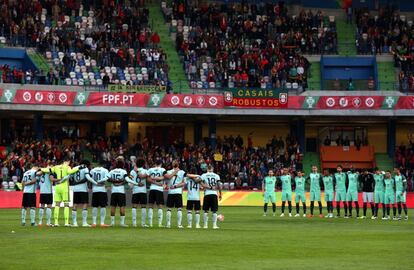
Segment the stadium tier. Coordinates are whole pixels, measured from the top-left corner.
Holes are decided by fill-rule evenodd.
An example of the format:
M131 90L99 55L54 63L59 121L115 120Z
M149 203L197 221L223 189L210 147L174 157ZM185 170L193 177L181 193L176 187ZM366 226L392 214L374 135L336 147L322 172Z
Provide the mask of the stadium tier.
M410 252L413 241L411 212L414 207L414 134L413 1L363 0L209 1L159 0L9 0L0 2L0 241L0 269L268 269L414 269Z

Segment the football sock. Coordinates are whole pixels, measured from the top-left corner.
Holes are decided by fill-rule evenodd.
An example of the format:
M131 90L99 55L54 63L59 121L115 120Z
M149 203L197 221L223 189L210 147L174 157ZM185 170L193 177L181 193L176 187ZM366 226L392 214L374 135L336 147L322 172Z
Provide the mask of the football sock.
M46 208L46 223L48 226L51 222L51 216L52 212L51 208L47 207L49 208Z
M160 208L158 210L158 225L162 225L163 217L163 210L164 209Z
M73 225L77 224L77 213L76 209L72 209L72 223ZM66 225L66 222L65 223Z
M97 207L93 207L92 210L92 224L96 224L97 220L98 207L97 209Z
M101 207L100 212L100 221L101 225L104 224L105 224L106 211L106 207Z
M135 227L136 226L136 222L137 214L136 209L134 206L131 211L132 211L132 223Z
M82 212L82 224L87 224L88 211L87 209L83 209Z
M35 222L35 208L30 208L30 214L31 224L34 224Z
M177 210L177 220L178 226L181 226L182 224L182 210L181 208Z
M40 208L39 209L39 213L38 211L39 215L39 224L42 224L43 222L44 208L42 207Z
M23 208L22 207L21 218L23 224L26 223L26 210L27 209Z
M144 207L142 207L141 210L141 224L144 225L145 225L146 221L146 215L147 211L145 210L148 210Z
M153 222L153 208L149 208L148 211L148 215L149 225L152 226Z
M268 205L269 204L265 203L263 209L264 209L264 213L268 212L267 211Z

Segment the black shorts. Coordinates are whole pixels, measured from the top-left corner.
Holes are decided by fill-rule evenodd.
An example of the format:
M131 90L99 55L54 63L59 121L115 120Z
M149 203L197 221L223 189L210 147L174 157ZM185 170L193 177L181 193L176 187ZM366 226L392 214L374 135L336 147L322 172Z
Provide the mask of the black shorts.
M131 199L132 204L137 204L146 205L147 203L147 194L145 193L136 193L132 195L132 201Z
M204 196L203 209L204 211L208 211L210 210L213 212L217 212L218 210L218 196L213 194L209 195Z
M170 208L182 208L183 204L182 199L182 194L168 194L167 201L167 207Z
M52 204L53 202L53 196L50 192L50 194L40 194L40 204Z
M22 207L26 208L27 207L36 207L36 194L34 193L23 193L22 206Z
M112 193L111 196L111 200L110 205L114 207L118 207L117 206L121 207L125 207L126 205L126 195L122 193Z
M107 205L108 200L107 196L107 192L93 192L92 195L92 207L106 207Z
M149 197L149 204L164 204L164 195L162 191L154 190L150 190Z
M74 192L73 195L73 204L87 204L89 201L89 196L88 192Z
M201 209L201 205L199 199L198 201L194 200L188 200L187 203L186 209L191 211L192 210L199 211Z

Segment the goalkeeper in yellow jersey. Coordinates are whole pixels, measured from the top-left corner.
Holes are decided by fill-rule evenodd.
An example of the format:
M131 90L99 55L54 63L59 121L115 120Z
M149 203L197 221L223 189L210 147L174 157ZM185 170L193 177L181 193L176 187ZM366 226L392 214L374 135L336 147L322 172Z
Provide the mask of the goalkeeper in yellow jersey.
M62 201L64 204L64 216L65 226L70 226L69 221L69 212L70 214L69 204L70 200L69 195L69 179L70 175L76 173L79 169L79 167L70 168L70 159L66 159L61 165L57 165L50 168L41 168L42 172L47 173L53 173L56 175L56 179L59 179L55 186L54 197L55 204L54 213L54 226L59 226L59 215L60 205Z

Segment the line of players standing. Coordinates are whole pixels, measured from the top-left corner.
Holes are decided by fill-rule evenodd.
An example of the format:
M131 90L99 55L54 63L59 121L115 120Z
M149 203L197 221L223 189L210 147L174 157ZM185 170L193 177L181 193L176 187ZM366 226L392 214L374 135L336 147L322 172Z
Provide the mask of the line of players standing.
M173 162L173 168L167 172L162 166L161 160L156 162L155 167L148 169L144 169L145 161L141 159L137 160L133 170L129 174L124 169L124 158L118 158L114 169L110 171L101 166L91 169L89 161L84 161L78 166L71 168L68 160L59 165L41 168L36 165L30 170L24 173L23 179L22 226L26 224L26 211L30 208L31 225L35 226L36 190L36 184L40 184L40 204L38 225L42 227L44 211L46 207L46 226L59 226L59 213L60 203L64 203L64 210L65 226L78 227L77 218L77 208L82 206L82 227L97 227L98 208L100 208L100 226L105 227L106 208L108 201L106 183L110 183L111 196L110 201L111 211L110 226L115 226L115 217L116 207L120 208L120 226L127 227L125 223L125 208L126 204L125 185L132 187L132 226L137 227L137 208L141 208L141 227L153 227L153 211L157 208L158 226L163 228L164 189L168 188L166 222L166 227L171 228L171 213L173 208L177 208L177 226L182 229L182 211L183 203L182 196L183 188L187 188L188 192L187 203L187 228L192 228L193 211L195 211L195 227L200 229L200 189L204 190L203 208L204 212L203 221L203 228L208 228L208 216L210 209L212 213L213 229L218 229L217 222L218 200L221 200L221 184L219 175L215 174L212 166L208 166L207 172L201 175L187 173L180 169L178 161ZM92 183L92 225L87 224L89 198L88 189L88 182ZM69 223L69 181L73 188L72 224ZM53 198L55 202L54 217L54 224L51 223L52 208ZM52 185L55 185L54 197L52 193ZM147 191L149 183L149 195L147 201ZM148 216L148 226L146 221Z
M282 185L282 198L281 217L285 217L285 206L287 201L289 216L292 217L292 181L295 187L295 192L296 212L295 217L299 217L300 203L302 203L303 211L303 217L306 217L306 194L305 190L306 182L310 181L310 213L307 217L313 217L315 202L318 202L319 212L319 216L322 217L321 186L324 185L324 198L326 202L328 214L324 218L334 218L333 202L336 200L337 218L341 217L340 210L340 203L342 202L345 214L344 218L352 218L353 214L353 203L355 208L357 218L365 219L368 205L369 202L372 213L371 219L377 219L380 203L382 206L382 220L390 220L390 209L393 208L393 220L400 220L402 211L404 209L405 216L405 220L408 220L408 212L406 202L407 181L398 168L394 168L394 176L390 171L382 172L377 168L374 169L374 173L370 173L365 169L361 174L353 169L345 173L340 164L332 176L327 169L320 174L316 166L312 166L312 171L307 178L303 172L299 171L293 181L288 169L284 168L279 178ZM267 215L268 202L272 202L273 216L276 212L276 203L275 188L277 180L274 171L270 170L268 176L265 177L262 188L264 199L264 216ZM359 216L358 190L362 186L363 195L363 215Z

